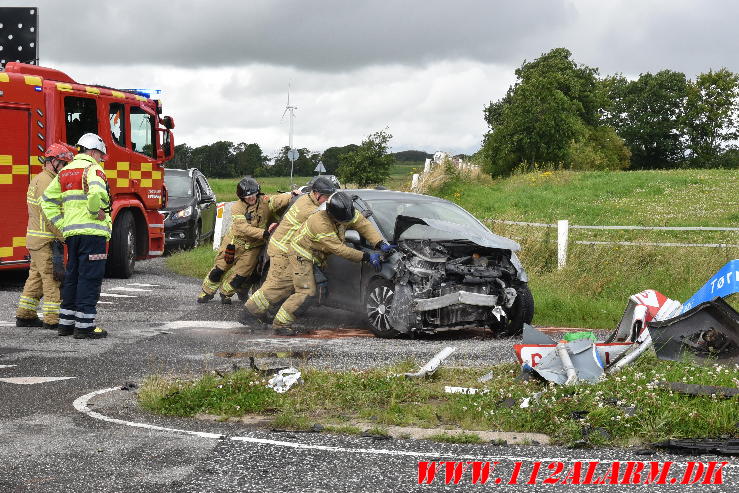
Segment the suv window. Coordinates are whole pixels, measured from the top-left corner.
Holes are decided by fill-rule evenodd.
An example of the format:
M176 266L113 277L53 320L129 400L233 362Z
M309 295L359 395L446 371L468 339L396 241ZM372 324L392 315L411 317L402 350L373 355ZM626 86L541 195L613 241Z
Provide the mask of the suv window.
M139 107L130 107L130 114L131 142L133 151L146 155L150 157L154 157L154 148L153 143L155 142L152 116L147 113Z
M95 99L69 96L64 99L66 123L66 142L71 145L76 145L80 137L86 133L94 133L99 135L98 128L97 107Z
M109 116L111 136L112 140L118 145L125 148L126 142L126 123L124 109L124 105L121 103L112 103L109 107Z

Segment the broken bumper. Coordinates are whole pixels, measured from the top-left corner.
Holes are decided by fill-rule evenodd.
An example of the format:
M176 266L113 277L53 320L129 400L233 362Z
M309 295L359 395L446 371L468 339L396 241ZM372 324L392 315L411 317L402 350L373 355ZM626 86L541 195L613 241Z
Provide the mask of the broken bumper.
M434 310L457 304L464 304L478 306L495 307L498 303L498 296L464 291L458 291L453 293L449 293L438 297L421 299L415 301L415 310L420 312Z

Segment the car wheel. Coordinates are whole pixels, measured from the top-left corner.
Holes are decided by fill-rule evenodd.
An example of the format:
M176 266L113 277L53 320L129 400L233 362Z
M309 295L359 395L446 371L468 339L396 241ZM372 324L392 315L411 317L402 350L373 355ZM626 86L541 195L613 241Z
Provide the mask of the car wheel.
M129 210L124 210L117 216L113 226L109 251L109 257L106 266L106 274L110 277L122 278L127 279L133 275L135 265L136 247L136 239L135 222L132 214Z
M516 299L511 309L507 325L503 331L503 335L512 336L518 336L522 334L524 324L530 324L533 318L534 312L534 300L531 292L527 284L516 287L517 295Z
M394 285L385 279L378 279L371 282L368 287L366 303L366 313L373 333L377 336L383 338L391 338L399 336L400 332L392 328L389 319L389 315L394 295Z

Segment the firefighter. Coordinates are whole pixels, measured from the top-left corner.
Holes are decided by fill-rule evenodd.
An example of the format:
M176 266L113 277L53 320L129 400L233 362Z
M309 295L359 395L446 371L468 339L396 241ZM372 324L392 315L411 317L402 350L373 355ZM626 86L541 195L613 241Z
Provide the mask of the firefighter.
M293 292L282 305L275 316L272 326L280 335L296 335L303 327L295 322L296 317L303 313L313 302L317 293L314 269L324 267L328 255L335 254L355 262L365 261L371 264L378 272L382 265L380 253L367 253L344 245L345 233L347 229L354 229L371 245L385 253L393 251L396 246L386 243L377 229L371 222L355 209L352 198L344 192L336 192L327 200L325 209L317 211L308 218L292 241L289 256L289 271L282 281L286 284L290 281Z
M60 281L56 279L53 262L54 250L63 254L63 247L60 242L52 247L53 243L63 241L62 233L44 217L40 205L41 196L49 184L58 173L60 169L74 158L73 148L65 144L55 143L48 147L42 159L44 166L42 171L31 180L27 191L28 221L26 240L26 245L31 257L30 270L19 303L16 315L16 327L42 327L53 330L58 330L60 298ZM36 310L42 297L43 322L38 318Z
M231 296L248 280L256 266L263 246L276 225L275 221L289 205L292 194L289 192L272 196L262 195L259 183L251 177L246 177L239 182L236 189L236 194L239 199L231 207L232 221L229 233L223 237L214 266L202 283L202 289L197 299L197 303L205 303L213 299L216 292L220 289L221 303L231 304Z
M45 215L63 234L67 248L68 260L62 287L62 299L58 332L60 336L73 335L75 339L99 339L107 336L107 331L95 326L96 309L106 265L106 241L111 237L110 196L104 171L99 163L107 159L105 142L95 133L86 133L80 137L76 147L80 153L52 181L41 198L41 206Z
M292 285L288 254L290 250L290 243L295 235L306 219L320 207L336 190L334 185L327 179L320 177L313 182L310 192L302 195L291 205L277 227L273 232L267 248L270 264L267 277L261 287L249 297L239 318L240 322L246 325L261 325L261 322L267 322L266 313L270 306L284 299L292 293ZM254 315L258 316L259 320L254 319Z

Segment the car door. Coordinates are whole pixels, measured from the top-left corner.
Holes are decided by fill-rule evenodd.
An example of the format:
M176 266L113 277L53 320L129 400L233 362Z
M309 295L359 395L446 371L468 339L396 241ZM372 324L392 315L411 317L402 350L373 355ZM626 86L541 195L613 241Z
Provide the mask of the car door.
M200 210L202 233L204 237L209 237L214 230L216 214L216 204L215 197L207 181L203 175L198 174L196 177L196 182L200 197L199 196L198 206Z
M361 298L362 262L353 262L336 255L330 255L323 270L328 280L328 285L329 293L324 305L351 310L360 310L363 305L363 301ZM354 248L353 244L346 242L347 246Z

